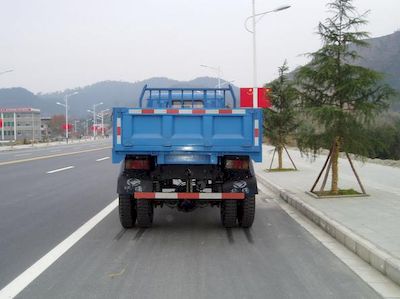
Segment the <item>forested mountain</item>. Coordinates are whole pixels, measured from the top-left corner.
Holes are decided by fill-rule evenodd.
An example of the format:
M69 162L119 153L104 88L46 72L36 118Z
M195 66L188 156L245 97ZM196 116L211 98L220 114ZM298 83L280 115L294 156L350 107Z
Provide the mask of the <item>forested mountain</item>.
M216 78L202 77L189 81L179 81L161 77L159 78L153 78L133 83L129 82L113 81L105 81L82 87L56 92L44 94L40 93L36 95L23 88L14 88L0 89L0 107L32 107L41 109L42 115L64 114L64 108L55 103L62 102L66 94L70 94L74 92L78 92L77 94L69 98L70 112L72 116L81 116L87 114L87 110L97 103L102 102L104 104L97 109L104 109L116 106L124 106L133 107L137 105L142 89L146 84L151 87L215 87L219 81ZM237 87L234 88L237 93Z

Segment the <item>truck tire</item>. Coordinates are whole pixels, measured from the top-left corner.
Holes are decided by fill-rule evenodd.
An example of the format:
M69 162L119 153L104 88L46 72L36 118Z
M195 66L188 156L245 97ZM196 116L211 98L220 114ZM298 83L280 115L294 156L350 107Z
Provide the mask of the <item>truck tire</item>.
M246 197L242 203L238 205L238 216L237 214L239 226L243 227L244 228L250 228L252 225L254 221L255 215L255 197L254 195L252 196L246 196Z
M126 229L131 228L135 225L137 214L135 201L133 197L129 195L119 195L119 216L121 225Z
M237 212L237 204L236 200L224 200L221 204L221 217L222 225L226 228L231 228L235 226L236 226Z
M138 199L137 202L137 223L138 227L143 228L147 228L152 226L153 218L153 202L147 199Z

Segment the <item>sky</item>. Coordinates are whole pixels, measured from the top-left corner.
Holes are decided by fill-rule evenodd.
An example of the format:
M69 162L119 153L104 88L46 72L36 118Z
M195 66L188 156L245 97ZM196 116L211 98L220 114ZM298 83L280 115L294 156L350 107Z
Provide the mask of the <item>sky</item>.
M244 29L244 21L251 13L251 0L68 0L0 0L0 73L13 68L13 72L0 75L0 88L11 87L23 87L35 92L51 92L88 85L102 80L138 81L153 77L166 77L179 80L188 80L201 76L217 76L215 71L199 66L202 64L221 68L223 78L243 87L252 86L252 35ZM291 5L291 9L266 15L257 25L258 82L260 86L276 77L278 68L286 58L291 69L303 64L308 60L303 54L317 50L321 44L319 37L315 34L318 23L328 17L326 5L329 0L256 0L256 9L258 13L271 10L283 5ZM364 27L374 37L390 34L400 29L400 0L353 0L360 13L370 9L369 24Z

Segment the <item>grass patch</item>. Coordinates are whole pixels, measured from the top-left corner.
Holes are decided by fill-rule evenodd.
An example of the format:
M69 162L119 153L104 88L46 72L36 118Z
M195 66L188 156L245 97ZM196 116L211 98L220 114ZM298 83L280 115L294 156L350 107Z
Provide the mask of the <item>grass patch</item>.
M282 169L276 168L272 168L274 169L268 169L265 171L270 172L286 172L293 171L297 171L297 169L291 168L280 168Z
M313 193L317 195L322 197L323 196L336 196L357 195L361 195L363 194L353 189L340 189L338 194L334 194L333 192L329 191L314 191Z

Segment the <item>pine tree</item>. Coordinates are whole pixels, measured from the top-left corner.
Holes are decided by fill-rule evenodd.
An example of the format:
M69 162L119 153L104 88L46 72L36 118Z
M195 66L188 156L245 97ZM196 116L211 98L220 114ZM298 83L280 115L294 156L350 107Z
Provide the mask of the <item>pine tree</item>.
M319 24L318 33L323 43L322 49L310 54L311 62L299 70L296 76L303 106L312 125L303 131L298 140L299 148L303 151L316 151L321 148L331 148L330 159L330 164L332 172L331 189L331 194L339 194L338 184L339 180L338 157L340 151L355 153L367 153L369 140L364 126L371 122L377 114L388 107L388 102L394 91L388 86L382 83L383 75L355 64L356 60L361 58L357 52L356 48L368 46L365 40L369 35L366 31L359 31L359 27L366 24L366 13L359 15L351 0L334 0L327 5L332 16Z
M298 98L298 93L292 82L287 77L288 68L286 60L283 65L279 69L279 77L270 84L271 90L270 94L272 109L265 109L264 128L266 133L271 143L275 148L273 158L276 150L278 154L278 170L283 170L283 150L286 149L286 144L288 143L288 139L294 132L298 126L294 105L295 102ZM286 151L295 169L297 169L287 151ZM271 165L272 166L273 159L272 158Z

